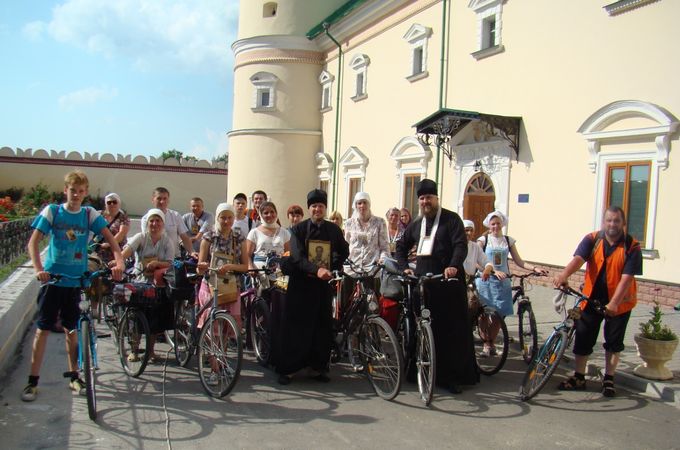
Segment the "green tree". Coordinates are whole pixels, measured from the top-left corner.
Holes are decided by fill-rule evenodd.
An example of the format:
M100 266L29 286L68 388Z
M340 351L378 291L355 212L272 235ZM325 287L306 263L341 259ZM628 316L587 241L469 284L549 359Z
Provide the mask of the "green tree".
M193 161L197 161L197 158L193 156L185 156L182 151L176 150L177 149L174 149L163 152L160 156L163 161L164 161L170 158L174 158L178 160L180 162L182 158L186 160Z
M229 156L228 153L226 153L218 157L214 157L212 158L212 162L215 163L223 162L228 165Z

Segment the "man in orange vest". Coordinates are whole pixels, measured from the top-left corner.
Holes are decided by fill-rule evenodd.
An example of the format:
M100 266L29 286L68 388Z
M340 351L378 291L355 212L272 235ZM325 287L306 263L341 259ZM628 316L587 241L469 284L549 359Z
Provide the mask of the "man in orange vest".
M575 374L559 384L559 390L586 390L585 372L588 359L596 342L602 320L604 319L605 376L602 385L602 394L607 397L612 397L616 394L613 379L619 360L620 352L625 348L623 344L626 328L631 312L637 301L637 289L634 276L642 274L642 255L639 242L625 232L625 213L620 207L610 206L604 213L602 229L585 236L574 253L574 257L565 268L554 280L555 287L567 285L569 276L578 270L583 264L587 262L583 293L590 298L597 299L606 306L605 317L598 313L589 305L584 310L580 320L576 322L575 342L573 351L575 356Z

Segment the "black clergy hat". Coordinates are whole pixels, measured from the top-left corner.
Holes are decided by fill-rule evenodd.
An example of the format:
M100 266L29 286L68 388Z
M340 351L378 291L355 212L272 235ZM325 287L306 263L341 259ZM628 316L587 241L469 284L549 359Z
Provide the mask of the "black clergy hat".
M417 188L417 196L419 197L423 195L433 195L438 196L437 189L437 184L433 181L429 179L423 179L418 183Z
M314 189L308 193L307 198L307 206L309 207L313 204L317 203L321 203L327 206L327 193L320 189Z

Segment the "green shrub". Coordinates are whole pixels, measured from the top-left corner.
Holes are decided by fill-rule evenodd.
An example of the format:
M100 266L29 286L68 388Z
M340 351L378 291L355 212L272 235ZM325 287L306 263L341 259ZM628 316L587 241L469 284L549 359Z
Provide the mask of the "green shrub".
M644 323L640 323L640 330L643 337L648 339L666 341L676 340L677 338L676 334L666 325L662 321L662 317L663 313L657 301L654 301L655 305L653 310L651 313L653 317Z

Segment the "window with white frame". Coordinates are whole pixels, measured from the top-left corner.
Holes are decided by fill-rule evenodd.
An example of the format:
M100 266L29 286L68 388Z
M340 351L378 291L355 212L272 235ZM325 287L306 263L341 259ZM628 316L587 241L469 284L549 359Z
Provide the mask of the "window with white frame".
M638 239L643 247L642 253L645 258L659 258L659 253L655 239L657 212L657 204L661 181L660 172L669 166L670 137L680 126L680 122L666 110L654 104L635 100L625 100L611 103L601 108L589 117L578 130L587 141L590 158L589 164L591 171L596 174L595 213L593 220L594 227L599 227L602 215L608 206L621 206L627 214L628 232ZM621 126L627 119L636 118L639 122L634 126ZM633 152L627 146L634 142L640 148ZM601 151L604 143L606 150Z
M354 87L352 100L357 101L361 100L367 97L367 68L370 63L370 58L364 54L357 54L351 59L349 65L355 75L354 82Z
M432 29L419 24L413 24L403 37L409 44L410 48L410 58L409 71L406 78L410 81L414 81L428 76L427 67L427 47L429 39L432 33Z
M363 190L363 186L366 176L366 169L369 159L357 147L351 146L344 153L338 162L343 171L344 176L345 194L348 200L347 207L347 211L351 212L353 196L358 192Z
M332 85L334 80L334 76L324 70L320 73L319 82L321 85L322 92L321 99L321 111L326 111L332 109Z
M398 142L390 153L390 157L394 160L396 167L396 175L399 182L400 188L398 192L399 198L395 200L397 204L407 207L414 216L418 214L416 188L418 182L427 176L428 166L432 156L432 152L428 147L424 145L414 136L408 136L403 138Z
M253 101L251 109L254 111L270 111L275 109L275 89L278 79L275 75L267 72L259 72L250 77L250 80L254 87Z
M475 11L477 18L477 50L471 54L477 59L484 58L504 51L504 47L502 44L502 16L504 0L471 0L467 6Z

